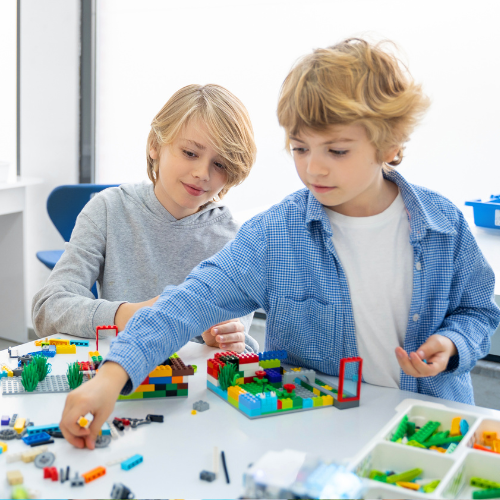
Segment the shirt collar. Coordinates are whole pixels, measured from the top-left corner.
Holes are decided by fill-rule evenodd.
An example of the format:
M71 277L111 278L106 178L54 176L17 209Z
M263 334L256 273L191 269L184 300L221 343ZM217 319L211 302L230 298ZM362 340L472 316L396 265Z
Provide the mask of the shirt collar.
M395 183L399 188L407 211L410 227L410 241L415 242L420 240L424 237L427 230L438 232L443 234L454 235L456 231L450 222L436 205L426 199L421 198L417 192L414 186L407 182L401 174L394 170L383 172L385 178ZM310 191L308 191L306 215L306 223L309 227L313 221L320 221L324 231L330 236L333 234L328 217L323 207Z

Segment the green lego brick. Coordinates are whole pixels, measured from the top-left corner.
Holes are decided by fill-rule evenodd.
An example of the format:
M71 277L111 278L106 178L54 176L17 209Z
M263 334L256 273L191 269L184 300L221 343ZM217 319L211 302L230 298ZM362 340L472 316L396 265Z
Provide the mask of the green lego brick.
M390 440L391 442L395 442L404 437L407 431L408 421L408 416L404 415L397 428Z
M413 436L415 434L416 430L416 426L414 422L412 422L408 421L407 425L406 436L409 438Z
M188 396L188 389L181 389L177 390L177 395L180 396Z
M179 389L177 388L178 384L166 384L166 389L164 390L170 391Z
M270 383L268 384L276 388L281 389L282 385L280 382L276 382L274 383Z
M470 481L470 485L476 487L484 488L489 489L500 489L500 483L492 481L477 477L471 477Z
M374 469L370 470L369 479L373 479L377 476L386 478L387 476L384 472Z
M440 482L440 480L435 480L428 483L422 487L423 491L426 493L431 493L439 486Z
M473 499L491 499L500 498L500 489L488 489L486 490L473 492Z
M436 446L438 446L450 443L456 443L460 442L463 438L463 436L449 436L451 437L444 438L440 438L434 439L434 437L432 437L428 440L423 443L425 447Z
M424 440L425 441L440 427L441 423L433 421L429 421L420 429L412 436L412 440L416 441L423 444Z
M407 445L419 448L426 449L426 446L414 440L410 440L407 444Z
M237 408L239 408L239 404L237 400L234 399L229 396L228 397L228 402L232 405Z
M299 408L303 408L303 399L300 397L297 397L293 398L293 408L295 409Z
M323 406L323 402L321 398L319 397L314 397L316 398L312 398L313 403L313 407L322 406Z
M305 382L306 381L300 380L300 385L305 388L312 392L314 388L310 385Z
M249 383L247 384L243 384L241 387L246 391L254 395L258 394L262 392L262 386L258 385L260 384L253 383Z
M143 399L143 393L142 392L138 393L135 392L128 395L120 395L118 396L118 400L126 400Z
M411 481L415 479L422 474L423 470L424 469L417 468L410 470L397 474L392 475L387 477L387 483L392 484L398 482L407 482Z
M387 477L384 473L384 475L375 475L372 479L377 481L386 483L387 481Z
M154 398L167 397L166 392L167 391L152 391L148 392L144 392L143 394L143 398L145 399L150 398Z
M440 440L446 439L449 435L449 431L446 431L442 432L437 432L432 435L427 441L421 442L426 446L428 446L428 441L439 442L440 442Z

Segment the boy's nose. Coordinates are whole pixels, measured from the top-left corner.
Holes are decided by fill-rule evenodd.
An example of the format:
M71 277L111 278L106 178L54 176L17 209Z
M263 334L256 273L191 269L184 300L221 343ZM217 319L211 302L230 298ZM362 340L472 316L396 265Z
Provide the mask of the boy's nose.
M328 174L328 170L325 166L321 160L311 155L308 162L307 167L307 172L312 175L324 175Z
M196 165L196 167L192 173L194 177L196 177L200 179L201 180L209 180L210 176L210 162L204 163L206 162L201 162Z

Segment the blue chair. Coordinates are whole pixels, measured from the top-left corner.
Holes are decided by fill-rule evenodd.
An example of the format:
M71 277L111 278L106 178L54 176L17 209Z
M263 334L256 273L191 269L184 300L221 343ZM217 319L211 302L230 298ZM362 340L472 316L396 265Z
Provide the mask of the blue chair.
M63 238L65 242L69 242L73 230L78 216L81 211L91 198L95 194L109 187L116 187L117 185L78 184L74 185L65 185L57 187L50 193L47 202L47 212L52 222ZM52 270L65 250L38 251L36 257L51 270ZM97 299L98 295L95 283L92 288L92 292Z

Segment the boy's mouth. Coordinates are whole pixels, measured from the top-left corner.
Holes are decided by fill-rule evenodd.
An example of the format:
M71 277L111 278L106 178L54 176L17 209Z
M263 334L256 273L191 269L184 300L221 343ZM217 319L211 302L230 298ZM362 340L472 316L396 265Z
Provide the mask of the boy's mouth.
M206 192L206 191L194 185L187 184L182 182L183 185L187 192L192 195L196 196L200 196Z
M311 184L312 189L316 192L319 193L323 193L328 192L332 190L336 189L336 186L324 186Z

